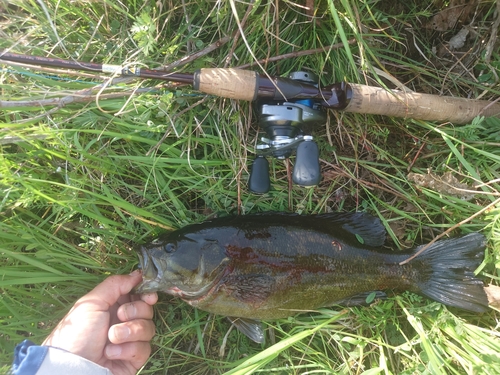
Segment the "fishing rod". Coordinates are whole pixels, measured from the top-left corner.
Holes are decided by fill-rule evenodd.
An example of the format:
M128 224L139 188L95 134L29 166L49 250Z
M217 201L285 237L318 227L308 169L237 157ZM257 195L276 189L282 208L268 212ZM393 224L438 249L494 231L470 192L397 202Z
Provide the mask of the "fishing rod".
M35 66L43 66L112 74L128 77L161 80L192 85L194 89L201 92L226 98L251 101L259 99L281 101L311 99L323 107L348 112L391 116L441 122L447 121L458 124L467 123L479 115L487 117L500 117L500 103L480 100L435 95L387 89L352 83L342 82L322 87L304 81L281 77L269 77L253 71L230 68L204 68L192 73L174 73L144 68L86 62L12 53L4 50L0 52L0 61L22 63Z

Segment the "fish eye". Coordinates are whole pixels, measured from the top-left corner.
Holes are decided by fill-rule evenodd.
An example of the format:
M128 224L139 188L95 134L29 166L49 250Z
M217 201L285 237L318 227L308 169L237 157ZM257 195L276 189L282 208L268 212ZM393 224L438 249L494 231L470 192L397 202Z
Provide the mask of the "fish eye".
M171 253L175 252L176 248L175 244L171 243L167 243L164 247L164 251L167 253Z

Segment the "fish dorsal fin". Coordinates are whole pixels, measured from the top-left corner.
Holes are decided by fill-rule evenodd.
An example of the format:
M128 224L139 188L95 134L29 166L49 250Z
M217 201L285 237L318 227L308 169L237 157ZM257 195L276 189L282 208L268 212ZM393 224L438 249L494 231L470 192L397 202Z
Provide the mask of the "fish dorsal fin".
M247 336L252 340L257 343L264 343L265 339L264 332L261 322L257 320L248 319L244 318L228 317L228 318L237 329L241 332Z
M386 232L385 228L379 218L363 212L356 212L352 213L329 213L310 216L320 220L326 220L332 224L335 223L340 224L342 229L355 236L357 241L362 244L369 246L376 247L382 246L385 242Z
M343 236L350 240L355 244L361 244L372 247L379 247L384 244L386 235L386 230L379 218L364 212L342 213L331 212L333 213L310 215L301 215L294 213L287 213L270 211L255 214L221 218L218 222L218 224L226 223L232 225L239 225L251 223L260 223L261 226L280 226L283 222L283 225L294 225L299 228L317 230L336 236Z

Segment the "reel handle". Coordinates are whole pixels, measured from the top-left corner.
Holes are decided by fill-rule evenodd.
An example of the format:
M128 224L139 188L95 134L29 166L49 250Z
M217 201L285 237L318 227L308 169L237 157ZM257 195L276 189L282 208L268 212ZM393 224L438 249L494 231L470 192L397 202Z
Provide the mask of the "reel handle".
M257 156L257 158L253 161L249 178L248 183L248 187L250 191L256 194L262 194L267 193L270 189L269 164L268 160L262 156Z
M321 179L321 174L319 160L319 150L317 144L311 140L305 140L298 145L296 153L296 161L293 169L292 180L295 184L305 187L311 187L317 185Z

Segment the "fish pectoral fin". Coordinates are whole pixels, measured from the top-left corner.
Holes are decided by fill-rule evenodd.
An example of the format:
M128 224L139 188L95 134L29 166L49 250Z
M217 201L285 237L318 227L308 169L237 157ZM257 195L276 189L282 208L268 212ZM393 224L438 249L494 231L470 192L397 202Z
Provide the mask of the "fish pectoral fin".
M381 291L371 291L369 292L365 292L349 297L343 299L335 302L334 304L348 307L364 305L370 305L374 301L378 299L387 299L387 294Z
M264 332L261 322L257 320L243 318L227 317L237 329L248 337L252 340L257 343L264 343L265 339Z

